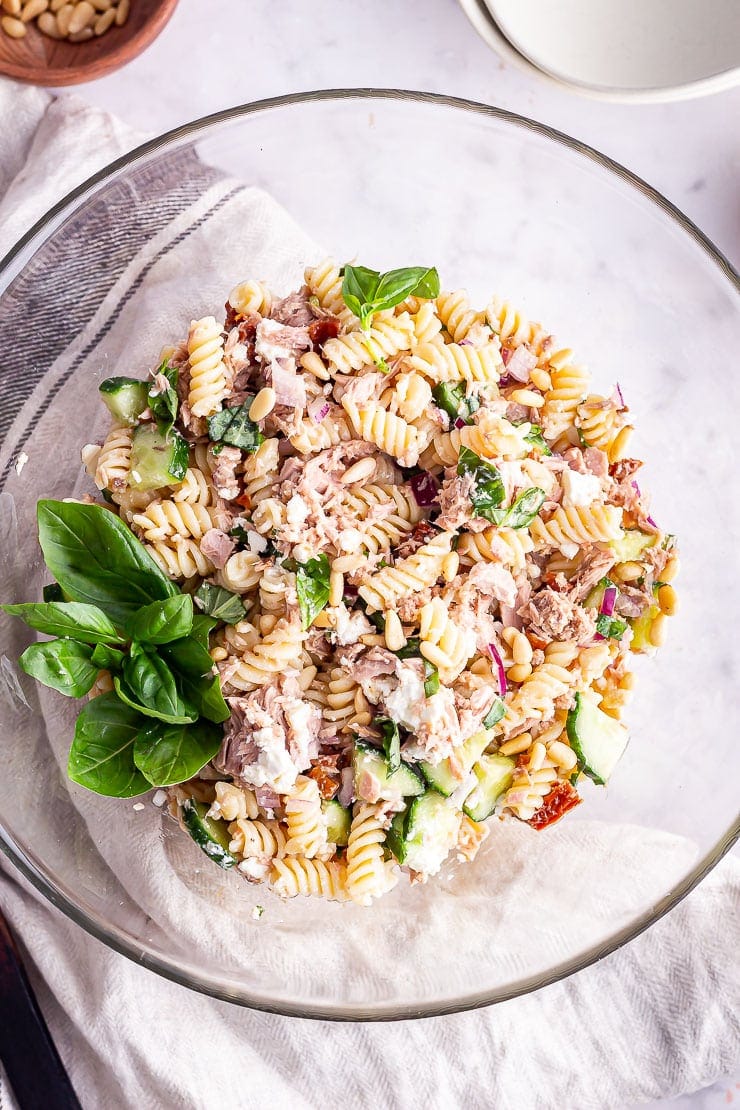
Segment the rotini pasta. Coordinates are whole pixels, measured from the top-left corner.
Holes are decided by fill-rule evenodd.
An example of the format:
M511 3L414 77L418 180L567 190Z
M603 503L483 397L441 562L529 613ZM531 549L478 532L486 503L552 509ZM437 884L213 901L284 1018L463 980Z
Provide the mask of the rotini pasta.
M188 401L192 414L197 417L207 417L219 410L226 391L226 373L223 360L224 347L221 327L211 315L191 323L187 344L190 367L190 381Z

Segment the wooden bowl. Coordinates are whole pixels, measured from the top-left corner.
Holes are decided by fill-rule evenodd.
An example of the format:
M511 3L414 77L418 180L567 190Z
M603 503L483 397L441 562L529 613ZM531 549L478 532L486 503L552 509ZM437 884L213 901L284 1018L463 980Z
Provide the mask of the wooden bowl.
M130 13L123 27L112 27L100 37L76 44L54 40L42 34L33 22L28 24L26 37L14 39L0 31L0 72L23 82L47 86L71 85L102 77L128 63L145 49L163 29L173 12L178 0L131 0Z

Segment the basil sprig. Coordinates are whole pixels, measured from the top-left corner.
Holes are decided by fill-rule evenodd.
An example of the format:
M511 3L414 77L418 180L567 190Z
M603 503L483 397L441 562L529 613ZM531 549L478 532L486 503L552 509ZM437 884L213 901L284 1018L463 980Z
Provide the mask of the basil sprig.
M254 398L249 395L241 406L226 408L208 418L208 431L209 437L212 442L236 447L251 453L255 452L265 439L259 429L258 425L249 418L249 409Z
M467 425L472 422L472 415L480 406L479 400L474 394L466 395L466 387L464 383L453 385L446 381L435 386L432 391L432 395L437 406L448 414L453 422L462 419Z
M205 614L228 624L237 624L244 616L246 611L242 598L237 594L225 588L208 583L202 583L194 595L196 602Z
M343 273L342 295L346 305L358 318L363 330L368 330L375 313L395 307L409 296L416 296L427 299L437 297L440 291L439 277L436 268L412 267L398 269L383 273L359 266L345 265Z
M328 556L324 552L317 557L309 560L304 564L297 564L296 573L296 586L303 631L308 629L318 615L328 605L330 589L330 566Z
M42 683L70 697L81 697L91 689L101 668L111 671L115 691L97 697L80 711L69 759L69 777L91 790L110 796L128 797L190 778L216 753L223 735L218 725L230 716L208 649L209 633L216 622L214 617L194 613L192 597L181 593L150 558L143 546L118 518L100 506L48 501L38 505L39 537L45 558L57 581L59 596L70 600L2 606L37 630L60 638L30 645L20 658L21 669Z

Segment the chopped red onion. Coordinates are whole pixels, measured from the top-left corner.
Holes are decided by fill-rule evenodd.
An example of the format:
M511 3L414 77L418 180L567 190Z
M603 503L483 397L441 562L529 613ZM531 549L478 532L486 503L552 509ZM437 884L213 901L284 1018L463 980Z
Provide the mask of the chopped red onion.
M507 376L523 383L527 381L531 370L537 365L537 359L535 355L524 346L520 346L514 351L509 360L505 363L507 371Z
M473 342L469 339L465 338L459 342L459 346L474 346Z
M454 428L459 429L466 426L466 423L464 419L460 417L457 417L454 422Z
M498 675L499 693L502 697L507 693L507 683L505 670L502 658L495 644L489 643L488 647L492 657L496 665Z
M517 379L512 378L508 373L501 376L498 383L500 387L505 388L513 384Z
M324 397L319 397L312 400L308 406L308 414L314 422L319 423L326 417L331 407Z
M422 507L431 505L436 501L439 488L439 484L434 476L426 472L420 472L409 479L409 483L418 505Z
M646 518L647 523L653 527L658 528L657 524L654 520L650 514Z
M507 347L501 347L501 355L504 366L507 366L509 361L514 353L512 349Z
M600 614L605 616L612 617L614 612L615 603L618 595L618 591L616 586L609 586L605 589L600 609Z
M637 481L633 480L632 479L631 485L632 483L632 486L636 491L639 498L641 495L641 491Z
M616 381L615 387L615 391L617 395L619 401L620 407L624 408L626 407L624 397L621 388L620 383Z

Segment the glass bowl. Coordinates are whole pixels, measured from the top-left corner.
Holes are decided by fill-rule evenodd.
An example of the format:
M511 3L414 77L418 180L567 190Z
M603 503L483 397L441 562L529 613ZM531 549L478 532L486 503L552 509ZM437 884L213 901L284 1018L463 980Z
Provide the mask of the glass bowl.
M602 393L618 379L637 420L636 453L647 460L644 485L653 491L653 515L679 538L682 555L681 608L659 657L639 668L637 693L628 715L632 741L607 789L591 789L580 809L544 833L514 821L497 824L474 865L449 868L427 885L403 886L369 909L304 898L285 902L213 866L159 808L97 797L67 783L64 768L75 708L17 673L13 662L28 639L21 626L2 619L5 768L0 780L0 836L5 853L52 902L113 949L192 988L250 1006L293 1015L364 1020L445 1014L510 998L569 975L630 940L678 902L721 857L738 834L735 741L738 725L736 629L740 626L740 596L737 586L740 513L733 492L740 381L725 369L740 347L738 278L703 235L657 193L606 158L557 132L494 108L422 94L349 90L293 96L232 109L152 141L97 175L56 206L3 261L0 277L3 574L4 601L37 598L44 578L35 541L35 502L88 490L79 462L80 444L103 433L106 421L95 387L102 375L146 371L164 343L182 336L191 317L219 310L231 286L247 275L266 277L285 291L298 281L297 263L317 260L326 252L382 269L411 264L437 265L446 288L465 286L482 305L495 290L551 329L589 364Z

